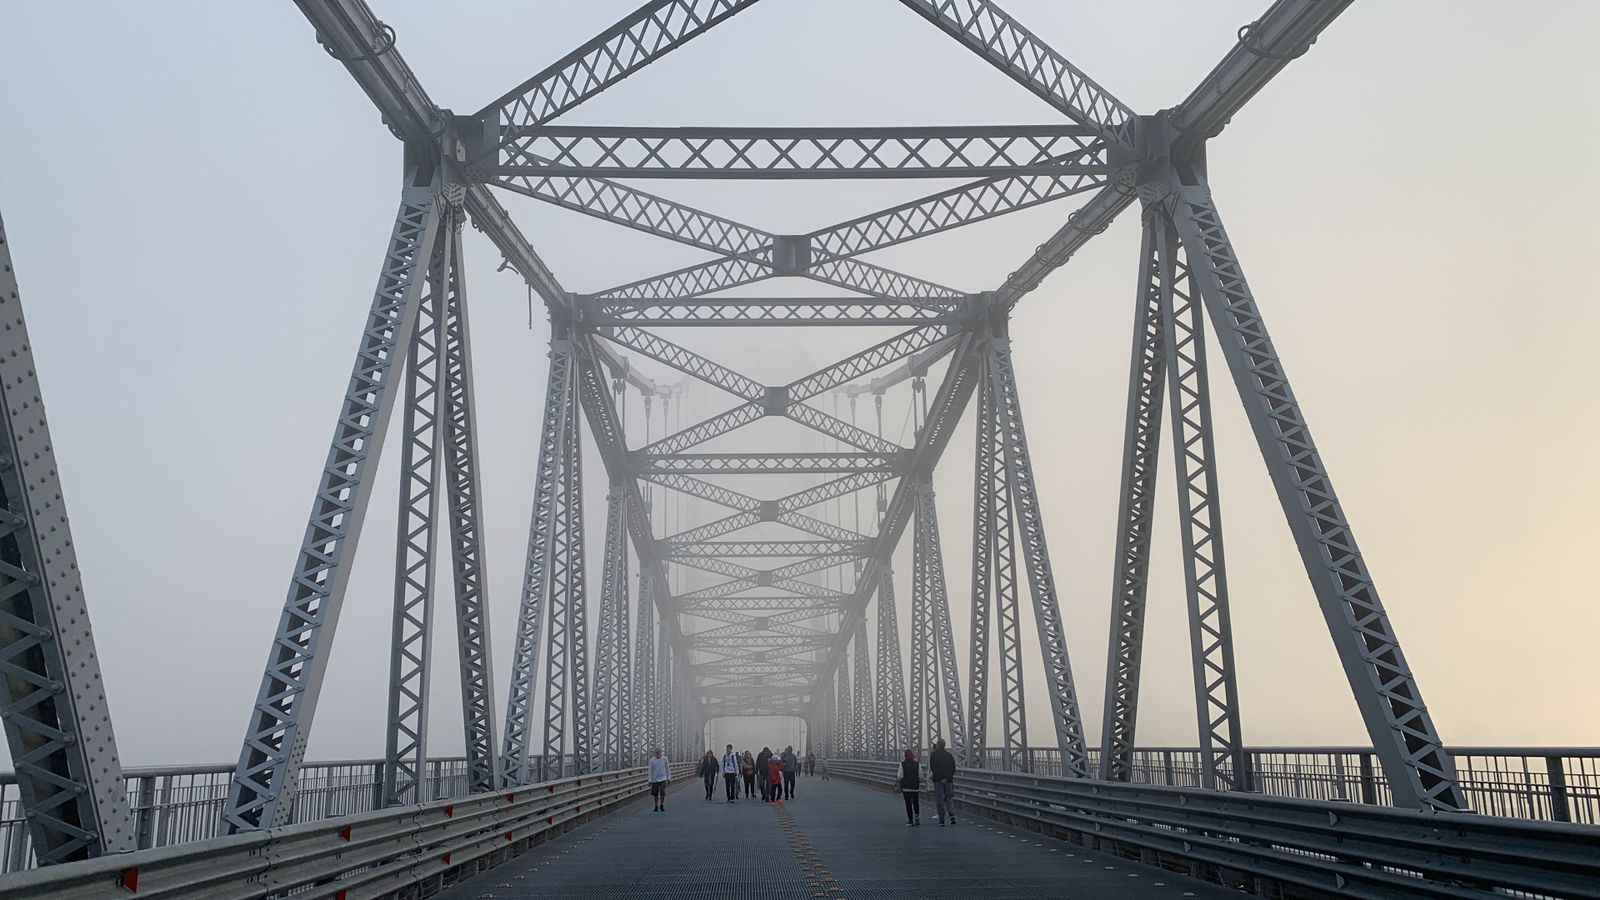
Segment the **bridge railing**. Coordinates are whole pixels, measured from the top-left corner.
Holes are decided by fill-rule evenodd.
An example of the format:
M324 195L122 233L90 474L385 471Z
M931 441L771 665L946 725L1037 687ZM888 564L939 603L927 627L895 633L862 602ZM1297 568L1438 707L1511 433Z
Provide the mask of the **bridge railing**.
M125 768L124 776L138 849L173 846L217 837L234 764ZM379 758L307 764L301 767L292 822L307 822L379 809L385 762ZM30 834L23 816L15 775L0 772L0 874L27 869L34 865ZM426 770L424 800L460 798L468 793L466 760L462 757L429 759ZM536 779L547 770L551 779L575 775L575 758L570 754L559 757L530 756L530 769Z
M1315 898L1460 898L1471 897L1600 898L1600 828L1474 814L1409 811L1356 803L1292 799L1247 793L1129 784L970 768L957 774L955 800L960 812L1006 822L1100 851L1264 896ZM829 767L833 774L889 789L897 768L892 762L839 760Z
M1508 747L1464 747L1448 747L1456 765L1462 788L1474 810L1487 815L1600 825L1600 748ZM1379 764L1370 748L1344 747L1248 747L1256 792L1281 797L1390 805L1392 796ZM1131 783L1196 788L1201 786L1200 754L1195 747L1147 747L1134 750ZM1028 772L1060 776L1060 753L1053 749L1030 749ZM1003 769L1002 751L988 749L980 767L987 769ZM1098 751L1090 751L1092 765L1098 767Z
M26 897L32 900L75 900L122 895L157 896L174 900L212 900L219 897L302 898L351 900L396 896L429 896L648 791L643 767L553 780L501 791L474 794L212 838L183 845L140 850L11 874L0 880L0 895ZM675 765L674 778L689 776L693 763Z

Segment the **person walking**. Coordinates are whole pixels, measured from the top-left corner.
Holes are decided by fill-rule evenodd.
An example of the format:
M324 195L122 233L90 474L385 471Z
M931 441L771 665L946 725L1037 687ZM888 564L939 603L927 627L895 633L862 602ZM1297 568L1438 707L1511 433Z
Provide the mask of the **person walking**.
M715 780L719 770L718 762L713 752L709 748L702 758L700 764L699 772L704 781L705 791L705 798L708 802L713 799Z
M920 824L920 773L915 751L908 747L904 752L904 757L900 765L900 774L895 782L903 796L907 819L907 828Z
M791 744L785 747L781 758L783 763L782 778L782 784L784 792L784 799L793 799L796 780L799 770L799 762Z
M740 762L739 756L734 750L732 744L728 744L721 763L721 770L725 784L726 802L731 804L737 800Z
M809 777L815 776L816 756L813 750L808 750L805 759L806 774Z
M783 800L783 777L784 763L782 755L773 755L768 758L767 769L767 790L769 802L781 805Z
M664 811L664 801L670 777L669 762L663 754L662 747L654 747L653 755L647 760L647 777L655 804L653 811Z
M939 825L955 824L953 800L953 781L956 771L956 761L952 753L947 749L943 739L936 739L929 760L930 777L933 783L933 793Z
M772 756L770 748L764 746L755 759L755 774L763 802L770 802L770 797L767 778L768 770L768 764Z
M752 799L756 793L755 779L756 775L756 766L755 759L748 749L743 752L740 764L740 769L743 781L745 799Z

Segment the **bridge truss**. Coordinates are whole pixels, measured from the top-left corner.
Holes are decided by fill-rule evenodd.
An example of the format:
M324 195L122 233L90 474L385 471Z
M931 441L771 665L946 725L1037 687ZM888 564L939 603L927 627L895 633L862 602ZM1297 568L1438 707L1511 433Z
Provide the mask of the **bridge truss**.
M324 47L357 80L404 146L405 166L391 235L232 782L223 821L234 832L292 821L297 781L383 446L398 411L401 473L383 802L420 802L439 597L452 597L470 785L477 792L630 764L659 742L682 758L710 718L755 715L803 716L823 753L873 757L944 737L969 764L982 764L993 733L1003 768L1027 766L1024 611L1030 613L1051 707L1051 740L1067 776L1128 780L1134 744L1155 484L1164 427L1177 476L1197 726L1207 787L1248 789L1252 777L1242 747L1211 411L1208 327L1244 409L1397 806L1444 810L1465 808L1457 780L1346 519L1207 182L1205 145L1256 92L1313 44L1349 0L1276 0L1189 97L1155 114L1137 114L989 0L900 0L908 8L1051 106L1059 117L1044 125L907 128L628 128L555 125L561 115L753 5L756 0L653 0L478 112L461 116L434 104L364 0L296 0ZM1141 217L1103 738L1097 756L1087 746L1011 350L1010 323L1022 299L1133 204ZM77 585L50 570L66 531L42 528L53 480L29 479L30 440L44 428L31 369L1 359L7 432L0 481L13 517L0 525L6 728L41 862L79 858L125 847L114 746ZM552 327L530 531L504 711L492 683L468 303L461 234L470 221L543 301ZM779 234L637 189L643 178L812 179L956 178L955 187L806 234ZM496 198L497 188L716 254L711 261L587 294L565 289ZM870 252L1070 197L1081 203L1000 285L972 294L863 260ZM787 384L766 384L670 339L671 328L877 326L897 333ZM964 661L955 644L940 525L932 475L962 416L976 419L970 641ZM731 395L727 410L656 436L627 433L627 399L666 410L682 389L643 376L637 358ZM716 439L771 418L817 433L823 449L708 450ZM887 438L881 423L885 393L909 382L915 423L909 442ZM660 511L668 492L723 511L719 517L674 531ZM791 493L737 491L715 478L801 475L815 484ZM739 289L778 277L820 283L830 296L744 296ZM583 498L584 435L605 467L607 497ZM845 497L870 499L867 523L817 511ZM604 543L602 572L585 571L586 512ZM8 257L4 297L18 321L2 338L26 341ZM911 542L909 590L892 560L904 539ZM676 570L707 573L694 588Z

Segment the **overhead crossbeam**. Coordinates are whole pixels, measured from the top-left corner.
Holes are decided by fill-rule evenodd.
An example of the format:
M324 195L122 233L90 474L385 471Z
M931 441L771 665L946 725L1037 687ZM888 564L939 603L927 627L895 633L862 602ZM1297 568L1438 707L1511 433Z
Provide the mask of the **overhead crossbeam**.
M1021 175L1100 174L1109 168L1106 151L1087 130L1076 126L966 126L923 128L636 128L581 126L550 126L522 129L501 160L477 162L487 177L538 174L589 175L622 178L736 178L740 179L849 178L925 178Z

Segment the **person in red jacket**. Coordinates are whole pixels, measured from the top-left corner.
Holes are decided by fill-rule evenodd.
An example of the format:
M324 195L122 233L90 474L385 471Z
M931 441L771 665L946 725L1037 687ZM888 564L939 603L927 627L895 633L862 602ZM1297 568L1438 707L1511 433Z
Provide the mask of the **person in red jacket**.
M783 774L784 764L782 756L775 754L769 759L767 777L771 801L781 805L783 794Z

